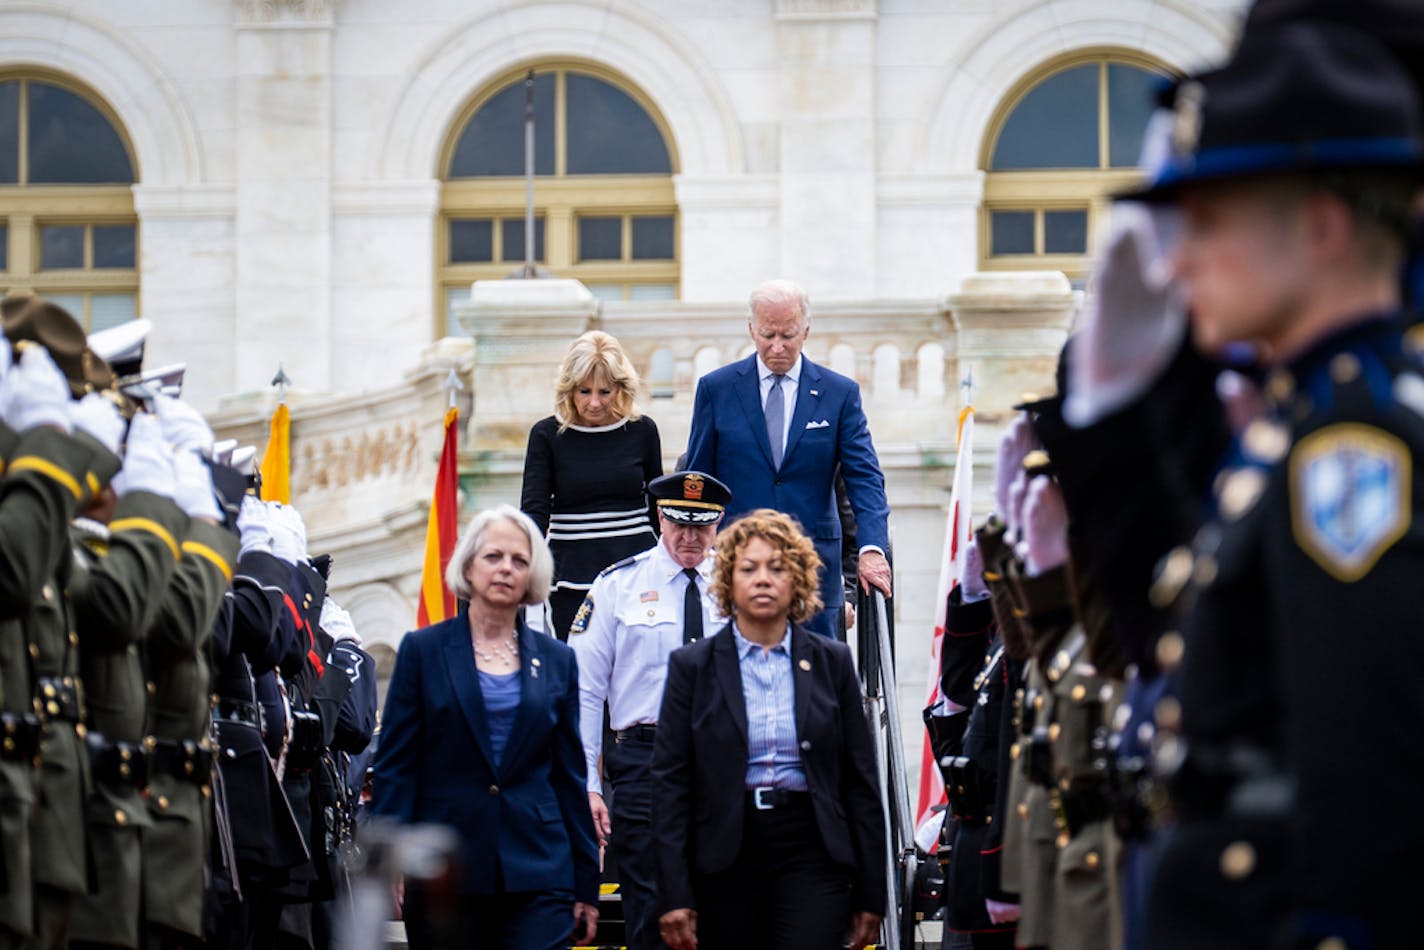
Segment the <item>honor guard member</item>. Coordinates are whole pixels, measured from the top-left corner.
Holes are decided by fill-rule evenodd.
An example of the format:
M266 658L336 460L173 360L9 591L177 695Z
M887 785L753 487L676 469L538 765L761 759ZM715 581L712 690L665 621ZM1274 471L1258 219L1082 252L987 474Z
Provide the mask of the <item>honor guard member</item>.
M1189 549L1169 556L1152 592L1159 601L1177 599L1186 612L1178 650L1165 659L1177 689L1156 705L1155 769L1167 779L1175 822L1163 834L1149 908L1148 947L1238 947L1383 948L1418 944L1418 895L1424 887L1424 817L1412 807L1424 767L1424 692L1418 688L1424 645L1416 630L1424 605L1424 496L1416 461L1424 454L1424 328L1401 308L1399 280L1424 158L1419 102L1406 74L1377 43L1345 26L1300 23L1250 35L1228 65L1183 82L1176 90L1173 155L1135 199L1176 203L1184 213L1174 270L1186 294L1195 342L1210 353L1242 341L1256 347L1266 365L1265 410L1243 429L1213 486L1215 514Z
M581 698L581 731L588 768L589 800L601 846L611 841L620 871L620 888L630 950L660 948L651 833L651 760L669 653L720 629L726 622L707 590L713 563L711 547L731 493L720 480L695 471L683 471L654 479L647 488L658 509L661 534L660 544L611 566L598 575L572 625L569 643L577 655ZM614 742L604 758L612 788L611 809L603 799L598 764L603 738L603 706L607 700Z

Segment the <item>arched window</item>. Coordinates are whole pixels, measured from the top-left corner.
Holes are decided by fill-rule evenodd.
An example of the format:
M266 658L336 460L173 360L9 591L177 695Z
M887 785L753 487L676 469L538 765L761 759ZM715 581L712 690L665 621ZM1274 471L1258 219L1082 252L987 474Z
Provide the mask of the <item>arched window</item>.
M1165 66L1130 51L1098 51L1056 60L1030 73L1007 99L990 125L984 146L985 198L981 218L981 265L986 269L1048 269L1064 271L1078 287L1085 278L1096 233L1110 203L1108 195L1135 182L1143 132L1153 109L1154 89L1171 73Z
M678 224L672 177L678 164L667 127L648 98L619 75L592 64L556 63L534 66L535 182L534 258L537 265L556 276L580 279L601 299L675 299L678 294ZM454 127L441 163L442 197L437 242L440 333L455 332L451 301L463 298L473 280L505 277L523 266L525 251L525 113L527 68L503 76L473 98Z
M113 111L91 91L56 73L0 71L0 289L7 293L37 293L64 305L91 332L134 318L138 311L138 232L132 192L136 176L132 152Z

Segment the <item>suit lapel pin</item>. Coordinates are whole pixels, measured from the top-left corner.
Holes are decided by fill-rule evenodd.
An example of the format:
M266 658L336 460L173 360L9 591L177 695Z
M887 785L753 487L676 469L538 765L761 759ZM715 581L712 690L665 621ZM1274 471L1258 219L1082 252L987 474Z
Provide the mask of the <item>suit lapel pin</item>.
M812 396L820 396L819 391L815 389L811 389L808 393Z
M540 662L539 658L535 657L530 659L531 667L531 678L537 678Z
M811 668L811 664L809 660L803 658L799 662L799 668L803 671L809 672Z

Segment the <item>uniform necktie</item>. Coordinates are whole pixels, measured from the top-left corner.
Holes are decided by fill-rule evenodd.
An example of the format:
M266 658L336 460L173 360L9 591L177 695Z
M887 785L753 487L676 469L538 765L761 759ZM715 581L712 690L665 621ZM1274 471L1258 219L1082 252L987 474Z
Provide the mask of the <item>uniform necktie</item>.
M687 576L688 582L684 599L684 624L683 643L688 644L703 638L703 618L701 598L697 583L698 572L696 568L687 568L682 572Z
M784 450L784 397L781 386L785 375L777 374L773 376L771 389L767 398L764 414L775 468L780 469Z

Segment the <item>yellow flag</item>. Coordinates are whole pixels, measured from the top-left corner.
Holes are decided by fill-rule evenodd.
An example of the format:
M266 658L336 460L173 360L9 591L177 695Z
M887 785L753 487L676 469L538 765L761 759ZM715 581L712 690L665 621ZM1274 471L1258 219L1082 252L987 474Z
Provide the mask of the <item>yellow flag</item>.
M261 497L265 500L290 504L290 414L287 406L284 402L278 406L271 418L269 440L260 468L262 482Z

